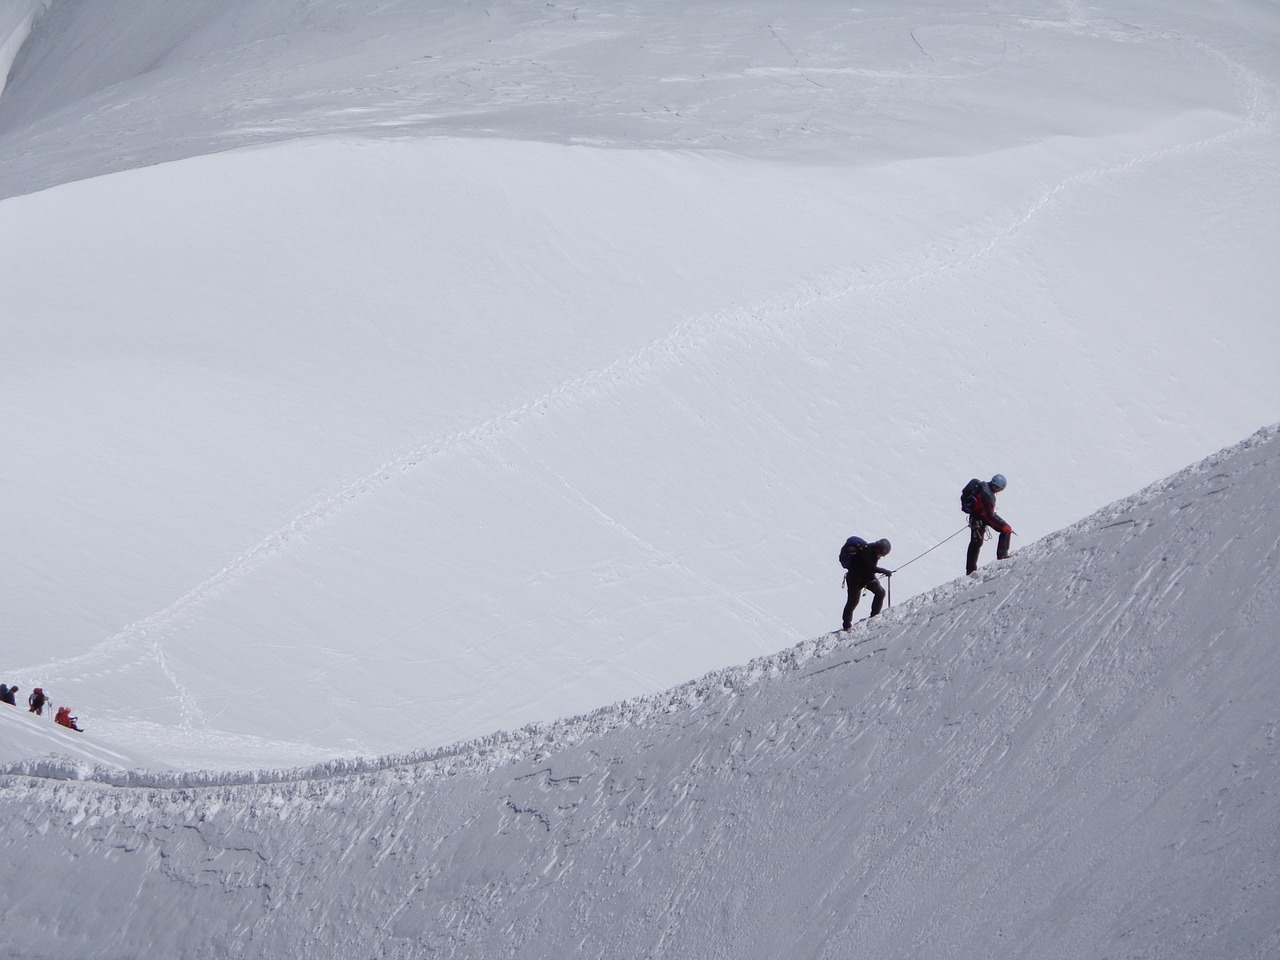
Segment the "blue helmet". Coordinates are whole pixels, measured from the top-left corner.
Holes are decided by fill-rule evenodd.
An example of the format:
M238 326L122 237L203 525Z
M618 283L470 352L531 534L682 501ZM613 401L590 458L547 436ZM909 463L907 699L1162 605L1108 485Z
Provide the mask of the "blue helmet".
M995 490L999 491L1004 489L1007 485L1007 480L1003 474L997 473L990 480L990 486Z

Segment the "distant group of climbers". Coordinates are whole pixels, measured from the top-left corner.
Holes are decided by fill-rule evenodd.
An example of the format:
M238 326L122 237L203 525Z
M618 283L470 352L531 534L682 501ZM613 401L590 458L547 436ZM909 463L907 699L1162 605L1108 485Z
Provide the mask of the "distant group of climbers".
M30 712L43 717L46 705L53 709L47 695L41 687L36 687L28 697L28 707ZM78 732L83 732L83 728L78 727L78 718L71 715L69 706L62 706L57 708L53 722ZM10 686L6 684L0 683L0 702L16 706L16 695L19 689L17 685Z
M852 616L863 590L870 592L873 598L870 616L881 614L887 591L878 581L878 577L892 578L894 571L878 565L890 553L891 543L887 538L871 542L855 536L847 539L840 552L839 559L846 572L844 582L847 589L847 598L842 617L842 630L851 630ZM961 509L968 517L970 537L966 558L966 575L976 572L980 552L990 530L998 533L997 560L1008 558L1013 529L996 511L996 495L1008 485L1003 474L997 473L988 482L972 478L961 491Z

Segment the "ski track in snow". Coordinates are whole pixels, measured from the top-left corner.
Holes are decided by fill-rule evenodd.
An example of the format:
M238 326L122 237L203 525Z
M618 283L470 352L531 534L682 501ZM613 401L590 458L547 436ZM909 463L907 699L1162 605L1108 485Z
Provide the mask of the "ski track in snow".
M725 595L724 587L699 574L685 563L637 534L593 502L564 476L542 459L536 457L534 461L554 479L553 483L526 468L510 462L507 466L522 473L539 485L569 500L584 514L636 545L648 556L651 562L666 564L680 571L689 581L702 587L708 595ZM763 622L772 623L779 632L780 639L799 640L799 636L790 625L756 603L747 594L734 597L735 604L753 614Z
M1147 33L1072 16L1065 20L1023 19L1034 27L1079 33L1125 43L1152 41L1185 45L1219 61L1235 74L1243 120L1229 130L1098 165L1061 179L999 223L961 230L915 250L907 258L828 272L754 304L691 317L630 355L562 383L531 401L470 428L416 446L320 500L160 610L121 629L83 654L18 668L30 675L88 667L125 653L125 664L153 662L173 689L184 729L208 724L199 704L165 660L164 641L180 623L198 614L200 607L289 549L292 541L342 512L353 501L375 493L384 484L434 458L465 446L492 446L551 410L580 403L657 373L687 365L700 349L711 348L730 334L749 344L771 337L785 337L806 323L805 312L815 306L857 299L872 300L953 272L971 268L1016 242L1019 234L1074 191L1129 175L1162 159L1213 148L1274 123L1274 90L1262 77L1213 47L1196 39L1169 33ZM555 489L588 516L636 544L655 562L671 564L705 592L723 592L716 584L660 551L603 511L546 464L540 464L554 479L536 478L547 489ZM733 602L778 628L780 639L797 639L793 630L748 597L738 596Z
M1230 447L1017 551L1011 558L908 599L875 620L858 620L850 633L836 632L806 640L779 652L712 672L674 688L601 707L589 714L541 723L441 747L388 756L344 758L293 770L156 772L105 768L52 756L0 766L0 778L11 776L94 781L102 785L180 789L203 785L269 784L346 777L413 765L424 779L454 776L462 770L483 771L581 743L608 731L739 694L764 680L806 670L809 664L848 650L848 658L820 666L802 677L840 670L888 652L887 635L908 635L913 629L932 633L940 649L957 649L961 658L989 659L1002 656L1003 638L1019 637L1029 656L1046 646L1076 662L1071 673L1056 675L1045 687L1052 705L1071 687L1083 665L1092 664L1105 642L1109 657L1125 651L1124 638L1181 597L1184 575L1196 575L1191 566L1163 565L1161 545L1128 591L1109 595L1106 606L1091 611L1089 636L1093 638L1084 653L1050 631L1029 637L1019 615L1019 571L1055 557L1076 556L1063 604L1094 591L1094 566L1099 553L1116 551L1211 495L1233 478L1221 467L1235 458L1251 457L1247 465L1268 476L1280 459L1280 424L1275 424ZM889 716L911 701L902 692L932 687L934 664L907 650L897 668L886 672L878 687L883 695L882 716ZM1278 567L1265 564L1252 571L1259 583L1241 590L1244 623L1257 623L1256 610L1272 593ZM1008 694L997 678L967 697L995 701ZM1132 515L1163 499L1170 501L1169 516L1134 519ZM1280 533L1261 526L1252 531L1273 537L1267 556L1280 557ZM1125 674L1093 671L1096 682L1124 686ZM985 609L981 629L976 631L966 610L975 604ZM1195 556L1194 568L1209 566L1229 548L1225 542L1214 557ZM1155 596L1141 589L1150 580Z
M804 324L804 311L820 303L837 303L853 297L872 297L975 265L1017 239L1020 232L1067 194L1088 184L1121 177L1168 157L1217 146L1272 122L1272 112L1266 108L1261 78L1236 64L1243 77L1245 112L1243 124L1214 136L1151 151L1061 179L988 236L963 239L952 248L949 241L934 242L908 265L887 264L834 272L770 301L692 318L627 357L558 385L529 403L468 429L419 445L311 506L163 609L124 628L84 654L21 668L29 674L86 666L129 646L140 645L174 686L186 728L203 720L200 708L163 660L164 633L208 601L288 548L290 541L334 516L354 500L375 491L395 475L464 445L490 445L555 407L578 402L624 383L630 384L657 370L686 363L691 353L726 332L751 336L782 335ZM738 600L763 620L776 622L784 636L793 636L790 630L745 597ZM574 492L597 521L617 529L615 522ZM656 558L660 552L627 530L621 532ZM693 579L706 589L720 589L702 576Z
M0 765L0 841L11 877L0 925L0 952L17 957L266 958L682 957L1009 960L1058 957L1269 960L1280 954L1275 908L1280 770L1273 642L1280 598L1279 423L964 576L910 598L871 621L584 714L400 755L361 755L292 769L128 770L51 754ZM415 446L317 502L171 603L80 654L28 672L113 660L111 671L152 663L175 693L186 729L208 722L166 656L166 640L206 603L292 548L297 539L413 470L453 451L479 448L706 592L749 606L627 524L519 435L546 413L586 406L627 386L703 364L731 337L751 349L805 330L814 306L878 298L1015 253L1027 229L1079 195L1165 160L1222 147L1274 123L1274 88L1199 40L1090 19L1082 2L1062 0L1067 19L1034 23L1134 43L1152 40L1194 45L1236 68L1243 120L1226 131L1153 149L1101 150L1018 205L869 268L833 269L746 306L692 316L630 355L566 381L500 416ZM752 603L750 611L788 638L789 627Z
M173 774L109 771L51 758L10 766L0 777L11 864L20 869L60 851L76 868L18 905L13 936L44 939L51 956L336 956L488 956L522 929L519 956L561 956L572 942L587 956L676 956L691 942L719 956L849 955L869 937L892 938L867 954L888 957L1156 956L1264 958L1278 935L1263 910L1274 865L1266 829L1275 810L1276 723L1267 714L1270 677L1259 675L1275 614L1280 538L1273 493L1280 462L1279 424L1032 544L1005 563L936 589L845 635L824 635L774 655L589 714L412 756L328 763L304 770ZM768 938L799 937L813 930L827 949L786 952ZM809 911L781 931L771 909ZM1211 911L1193 924L1179 919L1198 903ZM588 940L618 937L613 955ZM102 928L101 914L115 910L121 922ZM96 930L103 942L72 948Z
M557 406L577 403L624 383L632 383L657 370L687 364L691 353L729 332L749 337L782 336L805 323L804 314L810 307L907 288L949 272L972 267L1014 241L1022 231L1067 194L1091 184L1123 177L1168 157L1212 148L1274 122L1269 86L1254 73L1205 44L1176 37L1224 61L1239 75L1244 113L1241 125L1206 138L1177 144L1090 169L1060 180L1014 215L982 236L935 241L905 264L889 263L831 272L826 277L791 288L776 299L687 319L665 336L650 342L632 355L562 383L530 402L463 431L429 441L392 459L300 513L285 526L267 536L161 610L120 630L83 654L20 668L29 674L86 666L131 646L140 646L159 666L177 693L186 727L203 721L202 713L181 682L164 664L163 640L167 630L224 590L288 548L292 540L342 511L351 502L373 492L397 474L459 447L490 445ZM745 597L739 600L764 620L774 620L786 637L791 631ZM585 501L584 509L602 523L616 529L616 522ZM624 534L656 558L661 553L626 530ZM1088 25L1052 23L1062 29L1079 29ZM718 589L703 577L693 577L704 588Z

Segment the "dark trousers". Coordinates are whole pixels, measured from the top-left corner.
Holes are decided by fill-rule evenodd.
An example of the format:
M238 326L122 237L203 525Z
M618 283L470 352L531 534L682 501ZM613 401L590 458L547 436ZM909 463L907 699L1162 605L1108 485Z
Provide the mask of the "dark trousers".
M856 580L851 577L846 577L846 584L848 592L848 598L843 611L843 629L848 630L851 626L853 612L859 601L862 590L867 589L874 597L870 616L876 616L881 612L885 598L885 590L875 578L868 581Z
M975 572L978 564L978 559L985 537L987 526L981 519L970 518L970 530L971 536L967 553L966 564L966 574ZM1001 532L997 542L997 559L1002 560L1008 557L1011 541L1011 534Z

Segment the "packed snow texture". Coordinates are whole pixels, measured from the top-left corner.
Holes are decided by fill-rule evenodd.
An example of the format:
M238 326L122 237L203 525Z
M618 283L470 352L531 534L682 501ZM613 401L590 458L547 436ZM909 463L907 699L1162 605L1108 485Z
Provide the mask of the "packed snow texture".
M1163 957L1262 960L1280 952L1276 825L1280 820L1280 750L1275 709L1275 624L1280 616L1280 428L1272 428L979 572L901 604L879 618L677 687L580 717L400 761L335 764L295 774L112 774L72 762L0 778L0 810L9 898L2 917L7 953L27 957L736 957L1010 958ZM40 721L8 709L4 729Z
M0 954L19 957L628 957L1269 958L1279 954L1275 676L1277 430L1093 513L1276 420L1280 409L1279 12L1274 3L885 0L603 0L579 6L520 0L0 0L0 581L0 682L44 688L88 729L77 735L21 708L0 707ZM850 534L893 539L893 606L841 636L839 544ZM1014 557L964 579L960 486L999 471L1011 480L998 505L1017 531Z

